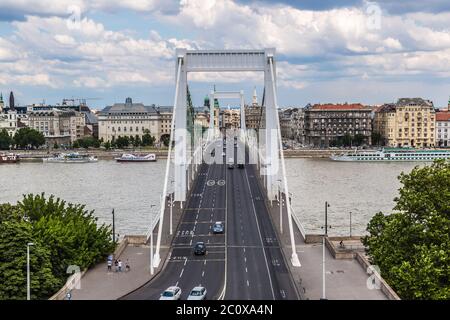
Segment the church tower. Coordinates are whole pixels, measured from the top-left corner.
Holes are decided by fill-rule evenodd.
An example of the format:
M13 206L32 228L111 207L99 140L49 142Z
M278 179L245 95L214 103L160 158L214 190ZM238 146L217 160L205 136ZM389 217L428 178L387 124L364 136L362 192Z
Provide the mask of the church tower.
M14 95L12 91L10 92L9 103L9 110L13 111L15 110L15 106Z
M0 93L0 113L2 113L4 108L4 105L2 93Z
M256 87L254 87L253 95L252 100L252 104L253 106L257 106L258 104L256 89Z

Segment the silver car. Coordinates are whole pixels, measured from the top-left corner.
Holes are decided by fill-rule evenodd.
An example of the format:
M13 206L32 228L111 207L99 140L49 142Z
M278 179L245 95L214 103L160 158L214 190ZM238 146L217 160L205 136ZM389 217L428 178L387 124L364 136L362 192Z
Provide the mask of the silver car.
M205 287L199 286L197 286L192 289L187 299L188 300L205 300L207 291Z
M181 295L181 290L180 288L175 286L172 286L168 288L161 294L159 300L179 300Z

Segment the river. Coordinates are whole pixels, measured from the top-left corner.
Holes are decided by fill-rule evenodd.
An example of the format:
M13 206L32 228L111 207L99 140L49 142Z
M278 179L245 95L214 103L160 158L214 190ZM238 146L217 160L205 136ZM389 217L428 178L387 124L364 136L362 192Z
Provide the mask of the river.
M97 163L75 164L43 163L24 163L0 166L0 203L8 202L14 203L22 198L22 194L43 192L47 195L53 194L69 202L85 204L87 209L95 211L100 223L110 224L112 220L111 212L114 207L116 220L116 232L120 234L145 234L150 221L150 213L157 215L157 208L149 205L159 203L159 195L162 191L165 165L165 159L152 163L119 163L107 160L102 160ZM362 235L370 218L378 211L389 212L394 204L393 199L398 193L399 183L396 177L403 171L409 171L418 163L385 163L335 162L324 159L286 159L289 188L293 196L293 209L303 223L307 233L320 233L324 220L324 202L328 201L330 205L328 212L330 235L348 235L350 230L350 212L352 212L352 235Z

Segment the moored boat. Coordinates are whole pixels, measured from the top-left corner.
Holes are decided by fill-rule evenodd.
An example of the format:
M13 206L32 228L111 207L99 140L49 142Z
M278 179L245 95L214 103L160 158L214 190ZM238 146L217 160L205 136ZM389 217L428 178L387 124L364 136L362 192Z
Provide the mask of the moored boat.
M152 162L156 161L156 155L154 154L141 155L127 154L122 154L122 156L114 159L118 162Z
M88 163L97 162L98 160L96 157L87 155L82 155L78 153L63 153L55 155L52 157L44 158L43 160L44 162L53 163Z
M19 156L13 153L10 153L6 154L0 154L0 164L7 163L15 163L19 162Z
M371 161L375 162L390 161L394 162L407 161L433 161L436 159L450 159L450 150L426 150L416 149L394 148L386 148L381 150L367 151L363 150L359 151L350 152L342 154L334 154L330 156L330 159L336 161Z

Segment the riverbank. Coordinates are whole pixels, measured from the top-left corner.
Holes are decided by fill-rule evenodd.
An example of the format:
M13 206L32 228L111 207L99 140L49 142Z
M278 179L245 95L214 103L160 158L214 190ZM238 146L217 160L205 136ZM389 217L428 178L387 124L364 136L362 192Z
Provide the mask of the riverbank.
M158 159L167 159L167 149L116 149L112 150L94 149L82 149L62 150L58 149L56 150L18 150L12 152L19 154L21 159L27 161L38 161L55 153L64 152L68 153L73 152L77 152L81 154L88 154L96 157L101 160L112 160L117 157L119 157L124 153L139 153L143 154L154 153ZM329 158L333 153L338 154L346 152L346 150L315 149L314 149L299 149L295 150L285 150L283 155L287 158Z

